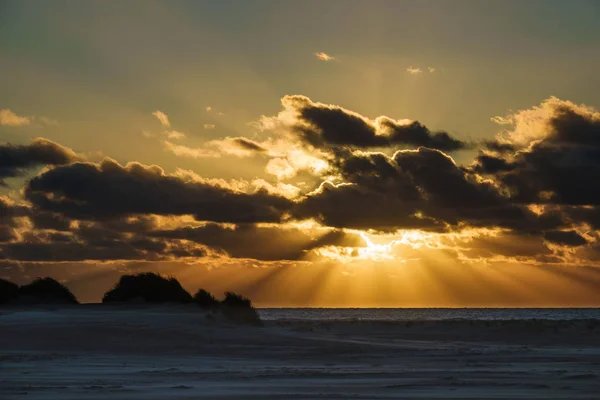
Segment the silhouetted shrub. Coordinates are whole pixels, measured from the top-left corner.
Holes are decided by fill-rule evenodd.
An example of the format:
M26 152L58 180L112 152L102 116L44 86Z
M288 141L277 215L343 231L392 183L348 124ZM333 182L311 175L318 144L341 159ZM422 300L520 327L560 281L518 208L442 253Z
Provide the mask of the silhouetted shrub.
M251 300L241 295L231 292L226 292L224 300L222 302L223 305L227 307L235 307L248 308L252 308Z
M207 309L211 309L219 307L220 303L212 294L207 291L203 289L199 289L194 296L194 302L201 307Z
M19 287L18 292L18 297L17 302L21 304L79 304L75 296L72 294L68 288L50 277L44 278L37 278L29 284Z
M18 285L4 279L0 279L0 304L4 304L15 300L18 296L18 292L19 288Z
M226 292L224 300L221 303L223 314L233 321L235 322L256 325L262 325L260 318L250 299L232 292Z
M123 275L113 289L107 292L103 297L102 303L113 302L123 302L143 299L144 302L154 303L174 302L181 303L189 303L193 301L192 297L181 285L174 277L164 277L158 274L148 272L131 275Z

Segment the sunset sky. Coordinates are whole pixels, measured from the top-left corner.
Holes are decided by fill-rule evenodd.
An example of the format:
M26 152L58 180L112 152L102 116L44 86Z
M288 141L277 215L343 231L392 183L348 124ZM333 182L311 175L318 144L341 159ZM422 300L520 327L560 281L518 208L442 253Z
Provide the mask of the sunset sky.
M0 277L22 284L38 276L51 276L68 285L81 301L98 301L123 272L153 271L176 276L192 292L200 286L217 293L232 289L250 297L260 306L438 307L445 306L600 306L600 1L376 1L333 0L323 1L56 1L0 0Z

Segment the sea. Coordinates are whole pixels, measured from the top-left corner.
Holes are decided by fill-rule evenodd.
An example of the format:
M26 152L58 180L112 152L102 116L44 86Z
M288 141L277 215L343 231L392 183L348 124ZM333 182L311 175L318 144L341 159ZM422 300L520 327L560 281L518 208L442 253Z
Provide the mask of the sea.
M579 320L583 319L590 320L600 320L600 308L260 308L259 312L261 319L265 321L300 321L304 320L317 321L402 321L468 320Z

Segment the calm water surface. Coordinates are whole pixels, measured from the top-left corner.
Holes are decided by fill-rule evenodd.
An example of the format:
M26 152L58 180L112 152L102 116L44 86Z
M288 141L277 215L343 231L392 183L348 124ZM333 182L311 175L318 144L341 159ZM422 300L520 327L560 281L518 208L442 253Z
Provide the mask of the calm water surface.
M263 320L344 320L391 321L422 320L441 320L456 319L479 320L530 320L534 319L553 320L600 319L600 308L562 308L558 309L542 308L517 309L513 308L422 308L264 308L259 310L260 315Z

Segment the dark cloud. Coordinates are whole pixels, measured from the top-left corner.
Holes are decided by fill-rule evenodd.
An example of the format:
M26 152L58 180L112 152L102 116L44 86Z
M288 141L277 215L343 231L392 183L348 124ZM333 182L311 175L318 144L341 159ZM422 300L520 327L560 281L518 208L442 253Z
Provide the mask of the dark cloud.
M583 223L588 224L591 228L596 230L600 230L600 206L570 206L566 207L561 207L564 213L575 223Z
M389 138L389 142L388 146L395 145L407 145L417 147L421 146L446 151L453 151L467 148L469 144L451 137L447 132L431 132L427 127L416 121L406 124L399 124L398 122L388 118L381 117L376 120L379 125L381 130L386 133Z
M178 226L176 219L165 219L161 222L157 216L151 215L130 216L91 220L64 221L69 224L73 223L67 231L59 214L50 213L36 208L27 208L25 215L35 222L32 229L27 229L19 237L7 223L0 228L0 258L16 261L41 262L111 261L115 260L158 261L184 257L205 257L208 253L236 258L249 258L266 261L303 259L311 250L325 246L363 247L365 242L358 234L323 228L303 229L277 224L262 226L254 224L228 224L208 223L198 227ZM171 228L165 230L165 221Z
M50 212L34 207L25 206L15 203L4 197L0 197L0 260L40 262L64 262L128 260L151 260L156 261L173 259L177 257L203 257L207 254L205 246L180 240L164 240L147 236L148 232L155 227L155 216L147 216L116 218L100 221L72 221L61 213Z
M0 246L0 255L8 259L15 261L82 261L93 260L98 261L121 260L135 260L146 259L147 255L135 249L134 247L122 242L115 242L101 246L92 246L88 244L69 241L56 241L52 242L20 242L10 243Z
M558 244L568 246L581 246L587 244L587 240L574 230L563 231L557 230L550 231L544 232L544 237L547 241Z
M36 138L28 145L0 144L0 184L3 184L3 179L22 175L26 173L28 169L44 165L64 165L72 162L77 159L77 155L71 150L47 139L41 138Z
M537 215L521 205L512 203L509 198L502 195L492 183L479 181L466 170L455 164L450 157L438 150L420 148L416 150L399 151L392 158L380 153L345 154L335 162L335 170L345 183L337 185L326 183L316 192L307 196L297 207L296 215L301 218L312 217L330 226L392 231L402 229L443 230L453 226L500 227L526 232L538 231L555 228L563 223L559 214Z
M82 222L78 228L75 231L79 239L91 245L100 245L114 241L121 240L124 236L123 231L121 231L107 227L101 223L88 223Z
M494 156L482 154L478 157L474 166L475 171L492 177L509 192L513 201L524 203L542 203L564 205L600 205L600 187L597 183L600 179L600 114L588 108L553 98L546 101L536 111L544 115L537 115L538 132L533 132L533 137L519 148L515 142L516 152L507 152ZM516 129L518 134L524 134L518 130L526 130L531 122L522 122L523 126L517 125Z
M181 240L165 240L113 231L98 225L73 230L69 233L40 231L27 233L22 240L4 243L0 244L0 259L16 261L44 262L138 260L153 261L170 260L183 257L190 258L206 257L207 253L207 247Z
M232 142L239 147L245 150L252 151L261 152L265 152L267 149L262 146L258 143L250 139L242 137L232 138Z
M47 229L51 230L66 231L70 231L70 220L62 215L57 213L50 213L39 210L13 202L6 197L0 196L0 242L6 242L18 240L17 228L23 231L22 235L35 237L34 230L43 230ZM28 218L31 224L26 223Z
M513 152L517 150L519 147L507 141L497 140L487 140L483 142L484 147L490 150L498 153Z
M63 215L58 213L44 212L39 211L37 212L31 212L30 218L34 225L38 229L49 229L61 231L67 231L70 229L70 225L71 221Z
M506 171L510 171L514 168L513 164L501 157L497 157L489 154L481 153L478 157L472 168L475 172L483 174L493 174Z
M21 217L29 215L29 210L27 207L17 204L9 199L9 198L4 196L0 196L0 224L5 224L9 221L17 217Z
M8 242L17 239L18 237L13 227L6 225L0 225L0 242Z
M30 215L29 214L29 208L16 204L6 197L0 195L0 242L9 242L18 239L16 228L21 227L21 222L18 218Z
M420 216L417 203L403 201L403 195L398 196L394 193L387 194L372 188L362 187L355 184L340 185L336 186L330 183L324 183L318 191L306 197L303 201L299 203L295 211L295 216L301 219L312 218L325 225L340 228L346 228L383 231L388 232L400 229L415 229L441 231L447 229L442 222L433 219Z
M275 226L258 226L251 224L232 226L226 226L212 223L197 227L185 227L177 229L156 231L150 234L154 237L184 239L193 241L207 246L225 251L232 257L239 258L250 258L267 261L282 260L297 260L303 258L310 250L325 246L335 246L360 247L364 246L364 242L359 235L335 230L324 230L308 231L298 228Z
M0 259L27 262L52 262L98 260L158 261L202 257L214 254L267 261L301 260L323 246L364 247L361 235L342 231L346 228L388 232L406 229L455 233L468 228L492 228L494 234L473 239L469 246L456 247L468 258L504 258L550 263L576 259L575 253L594 257L593 239L600 226L600 113L553 98L534 110L538 114L514 117L515 132L505 132L506 138L482 142L483 148L472 165L463 167L442 151L462 149L468 145L443 132L434 133L417 121L396 121L384 116L372 120L337 106L316 103L303 96L286 96L282 101L286 110L280 119L302 143L327 159L328 169L318 175L332 177L318 187L302 186L304 193L292 200L263 189L245 193L222 180L209 180L187 173L167 174L158 166L130 163L124 166L109 158L99 163L81 162L72 151L41 138L28 145L0 145L0 179L18 175L35 166L50 166L27 183L23 192L26 203L19 204L0 196ZM267 152L261 144L245 138L226 138L223 142L239 151ZM293 220L315 219L323 227L302 230L284 223ZM396 151L393 156L364 149L410 147L418 149ZM182 219L165 217L191 215L197 220L189 227L180 226Z
M25 196L34 205L43 210L62 213L70 217L82 219L99 219L137 214L181 215L190 214L203 221L243 223L244 222L279 222L292 204L290 200L261 190L251 194L239 192L229 188L212 184L207 181L196 181L189 179L165 174L163 170L156 166L147 166L134 162L123 166L112 160L106 159L99 164L87 163L75 163L51 169L33 178L25 187Z
M467 143L451 137L447 132L431 132L427 127L416 121L397 121L384 116L371 120L359 114L337 106L314 102L305 96L293 95L283 97L282 102L285 109L292 112L295 116L295 121L292 126L293 131L306 143L318 148L342 146L348 146L365 149L370 148L404 146L416 147L423 146L448 151L463 149L467 147Z
M102 226L114 230L121 232L144 234L157 228L158 222L158 217L154 215L136 215L120 218L113 218L102 221Z

